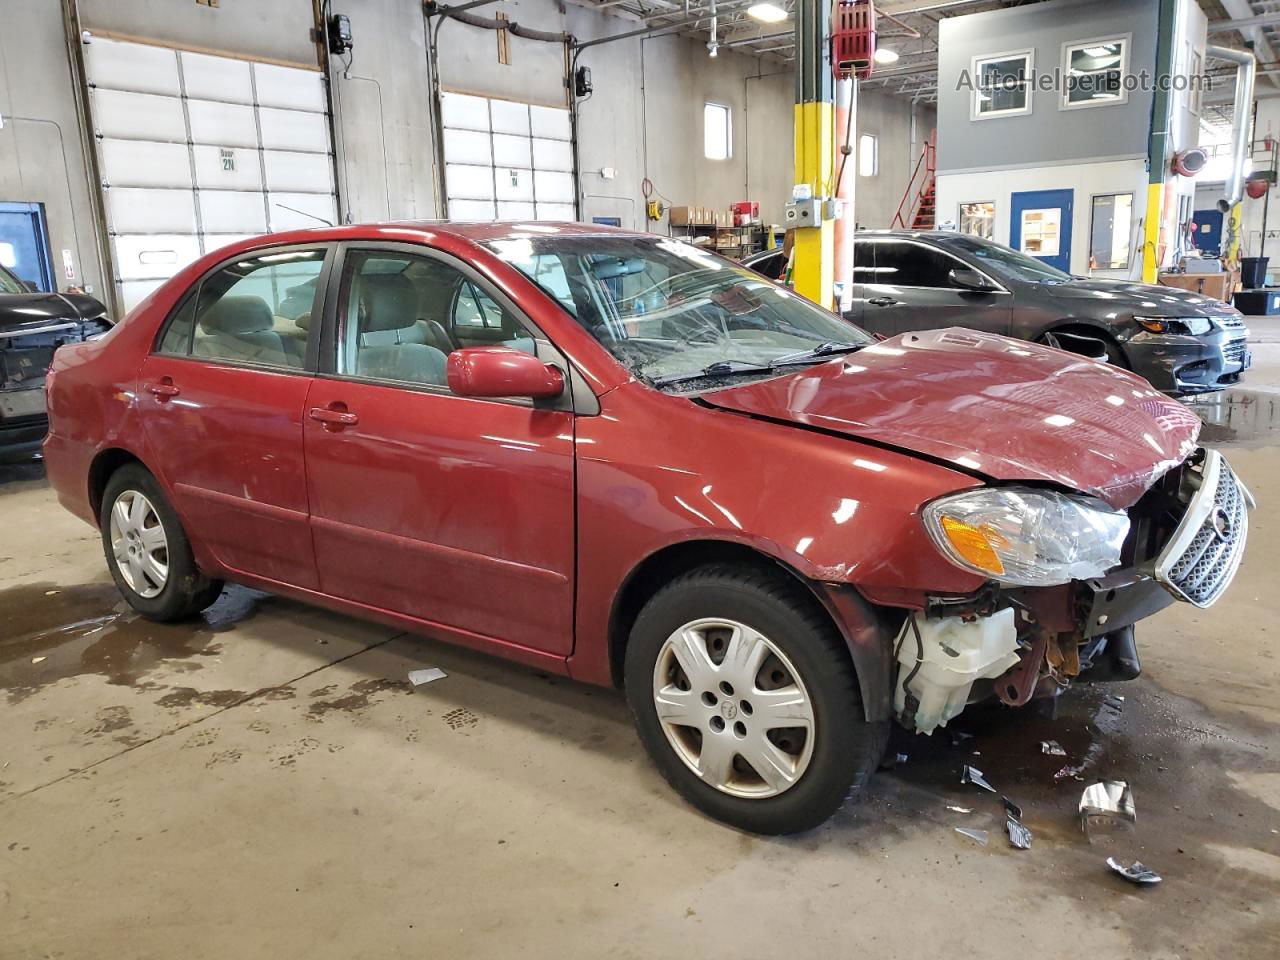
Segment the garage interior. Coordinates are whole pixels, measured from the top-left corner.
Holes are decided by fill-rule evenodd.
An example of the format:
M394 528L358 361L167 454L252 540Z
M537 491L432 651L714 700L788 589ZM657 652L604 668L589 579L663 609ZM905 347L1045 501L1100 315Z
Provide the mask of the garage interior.
M702 957L916 955L1276 958L1280 953L1280 660L1272 645L1280 625L1280 253L1274 221L1280 112L1280 11L1263 0L890 0L877 4L876 55L852 81L832 77L829 0L472 0L0 0L0 262L34 290L88 293L117 321L197 258L248 237L324 225L443 220L585 222L674 238L740 260L787 244L797 293L843 311L854 294L854 231L962 232L1034 255L1073 276L1175 287L1234 304L1246 315L1248 371L1182 402L1202 420L1200 443L1225 454L1256 500L1249 549L1230 589L1210 610L1176 603L1139 627L1143 673L1133 682L1082 684L1018 711L983 703L927 737L895 728L882 766L860 797L819 828L795 836L761 837L719 824L680 800L643 753L624 694L235 584L194 621L156 624L126 606L104 562L102 535L60 505L37 452L0 462L0 957L654 956L679 951ZM1128 72L1208 82L1130 91L1112 116L1025 99L994 121L962 78L988 59L1034 53L1039 71L1121 37ZM1127 781L1141 813L1130 834L1097 844L1080 829L1080 789L1097 780ZM1005 843L1005 814L960 774L970 764L1019 807L1036 843L1027 851ZM1104 863L1116 851L1153 867L1163 880L1151 889L1124 883ZM409 675L434 666L445 676L419 685Z

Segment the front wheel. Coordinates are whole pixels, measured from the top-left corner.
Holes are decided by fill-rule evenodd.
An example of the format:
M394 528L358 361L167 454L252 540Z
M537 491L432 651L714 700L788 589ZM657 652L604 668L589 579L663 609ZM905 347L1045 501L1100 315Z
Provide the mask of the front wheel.
M212 604L221 592L223 582L205 577L196 567L189 542L176 514L153 475L139 465L130 464L117 470L107 483L102 500L100 526L106 558L112 577L125 600L144 617L159 621L178 620L195 614Z
M884 748L888 724L865 721L853 666L842 638L813 598L786 577L743 568L712 566L683 575L659 591L643 609L634 626L626 653L625 686L641 740L666 780L691 803L709 815L741 829L764 834L792 833L815 827L830 817L877 766Z

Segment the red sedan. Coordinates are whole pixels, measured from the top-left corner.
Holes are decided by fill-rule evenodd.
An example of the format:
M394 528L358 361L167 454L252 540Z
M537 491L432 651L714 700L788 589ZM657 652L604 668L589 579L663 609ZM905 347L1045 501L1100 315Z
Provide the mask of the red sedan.
M189 616L211 603L227 580L307 600L593 682L625 686L642 741L672 786L710 815L755 832L793 832L822 822L878 764L891 718L927 734L982 696L1016 705L1058 693L1072 678L1123 679L1137 675L1133 623L1176 599L1207 605L1223 592L1243 554L1250 498L1219 455L1197 448L1197 418L1132 374L1082 357L956 328L880 341L749 271L681 240L576 224L393 224L320 229L257 238L208 254L167 282L101 340L61 347L48 380L47 471L63 505L101 529L109 570L129 604L159 621Z

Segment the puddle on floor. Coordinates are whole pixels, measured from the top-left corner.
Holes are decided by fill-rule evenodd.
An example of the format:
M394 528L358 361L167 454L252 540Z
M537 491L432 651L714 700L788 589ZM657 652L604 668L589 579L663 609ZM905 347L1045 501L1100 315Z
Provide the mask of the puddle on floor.
M1217 393L1188 399L1187 404L1201 419L1204 425L1201 432L1201 440L1216 444L1237 444L1247 446L1265 446L1280 445L1280 395L1259 393L1241 389L1231 389Z
M112 583L64 586L40 582L0 590L0 688L14 704L43 687L69 677L90 674L102 676L111 684L138 685L156 666L182 664L181 670L199 670L201 657L217 656L221 649L216 636L252 616L264 594L236 586L228 587L213 605L191 621L164 625L143 619L127 607Z

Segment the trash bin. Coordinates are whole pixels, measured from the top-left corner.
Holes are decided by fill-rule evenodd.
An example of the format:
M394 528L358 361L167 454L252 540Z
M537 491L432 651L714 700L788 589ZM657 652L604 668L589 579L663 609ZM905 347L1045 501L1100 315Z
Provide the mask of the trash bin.
M1255 289L1265 287L1268 257L1246 257L1241 259L1241 278L1242 286L1247 289Z

